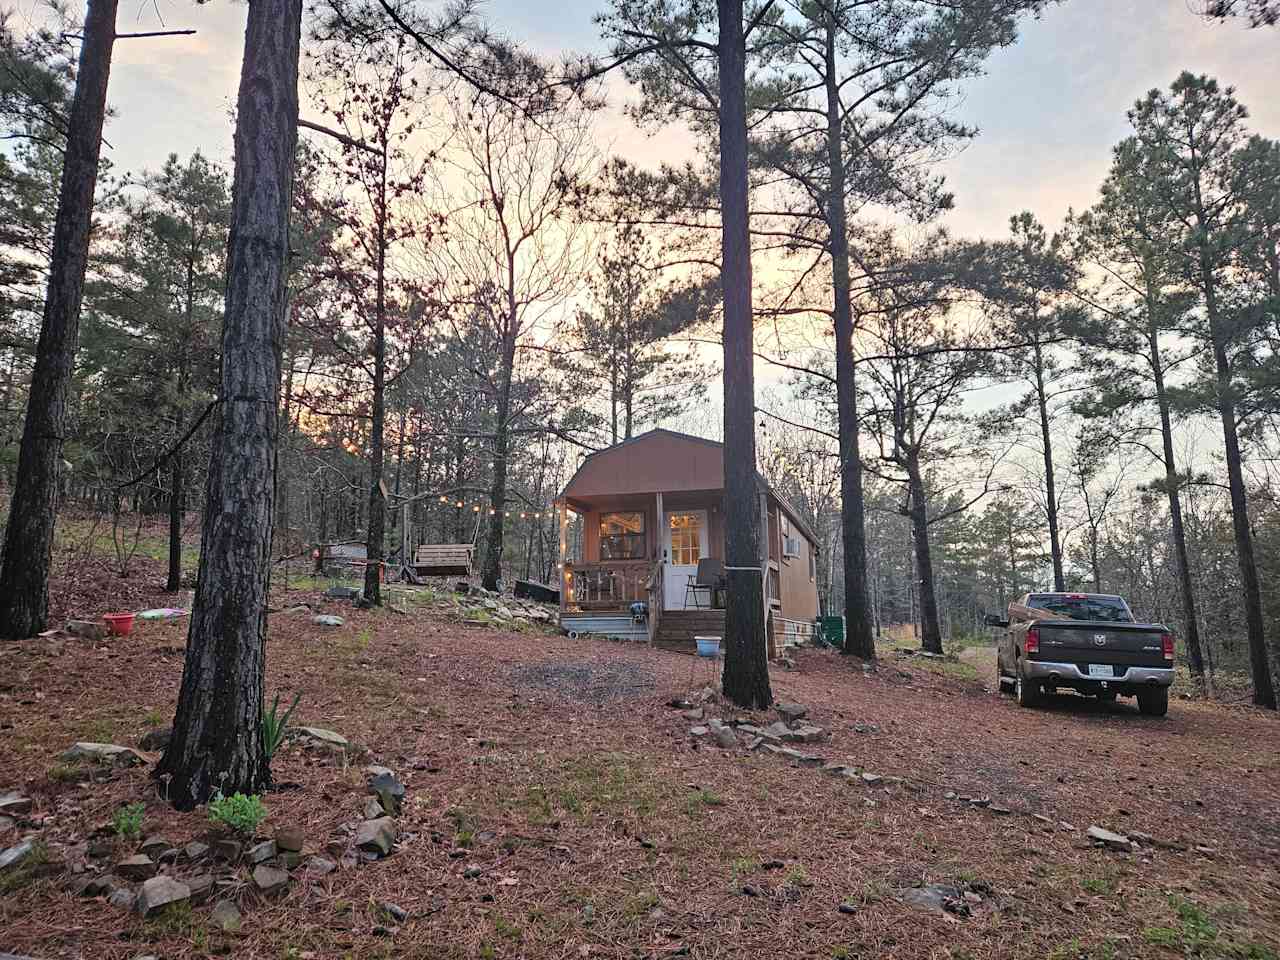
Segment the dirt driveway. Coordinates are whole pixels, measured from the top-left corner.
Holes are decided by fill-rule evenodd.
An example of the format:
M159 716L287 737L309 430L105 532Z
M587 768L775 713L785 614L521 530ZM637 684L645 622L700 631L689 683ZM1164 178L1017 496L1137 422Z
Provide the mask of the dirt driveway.
M471 628L434 615L335 610L348 622L325 632L301 614L272 619L268 693L303 694L295 722L332 728L368 748L367 758L350 763L291 745L273 763L277 781L293 787L268 795L269 824L301 826L310 850L340 849L366 798L361 765L369 760L392 767L409 788L398 851L387 860L294 879L284 897L264 898L244 884L231 888L244 915L243 933L231 937L208 927L209 906L148 922L64 889L73 869L101 869L84 851L89 833L126 800L146 801L146 829L180 845L207 832L203 811L179 815L157 800L144 770L119 771L92 782L59 764L57 752L76 739L130 742L171 715L181 668L182 626L151 624L107 648L70 644L60 656L40 656L25 643L0 650L0 787L32 795L38 832L59 867L0 896L0 948L41 957L239 957L646 958L1276 957L1280 952L1280 723L1252 710L1177 701L1163 720L1072 705L1027 712L982 687L888 659L872 670L828 652L803 651L797 671L773 673L775 696L803 704L829 738L799 749L853 770L837 777L762 749L716 749L667 701L697 688L706 668L694 658L623 644ZM1149 836L1134 853L1097 849L1083 835L1090 825ZM908 903L927 885L947 885L963 897L943 910ZM742 715L712 701L706 715L731 720ZM407 918L392 924L378 904L402 907Z

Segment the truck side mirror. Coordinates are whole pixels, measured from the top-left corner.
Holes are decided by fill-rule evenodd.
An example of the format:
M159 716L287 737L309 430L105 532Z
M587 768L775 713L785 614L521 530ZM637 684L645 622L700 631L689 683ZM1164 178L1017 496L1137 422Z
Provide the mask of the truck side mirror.
M995 614L985 614L984 621L986 625L995 627L1006 628L1009 626L1009 621Z

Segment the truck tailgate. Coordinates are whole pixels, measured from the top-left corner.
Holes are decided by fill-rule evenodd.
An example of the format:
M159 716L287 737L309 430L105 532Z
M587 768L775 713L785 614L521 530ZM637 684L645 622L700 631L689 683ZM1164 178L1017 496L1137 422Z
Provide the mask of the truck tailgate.
M1033 659L1081 664L1111 664L1123 667L1132 666L1162 667L1167 665L1163 653L1160 628L1144 624L1069 620L1057 621L1042 620L1037 623L1040 640L1039 653Z

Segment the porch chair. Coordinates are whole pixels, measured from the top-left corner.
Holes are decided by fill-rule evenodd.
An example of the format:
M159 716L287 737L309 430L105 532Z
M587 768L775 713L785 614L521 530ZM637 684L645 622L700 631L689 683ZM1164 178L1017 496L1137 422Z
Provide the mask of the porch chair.
M723 561L716 558L707 557L699 559L696 574L688 574L683 608L688 609L691 596L695 609L701 609L699 601L699 590L708 591L708 609L713 608L715 591L724 588L726 575Z

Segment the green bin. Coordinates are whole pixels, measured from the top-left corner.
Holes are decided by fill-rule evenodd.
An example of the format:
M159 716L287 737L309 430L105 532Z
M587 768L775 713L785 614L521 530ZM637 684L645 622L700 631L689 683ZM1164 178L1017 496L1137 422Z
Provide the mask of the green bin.
M844 618L840 616L823 616L818 618L820 637L823 642L837 649L843 649L845 632L844 627Z

